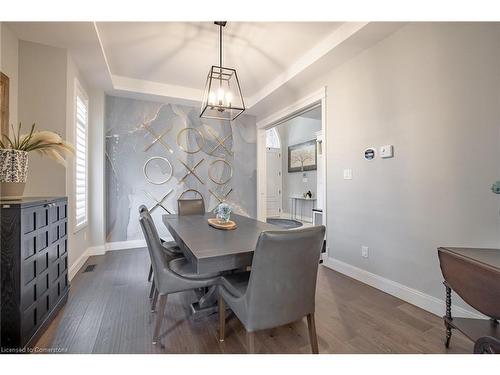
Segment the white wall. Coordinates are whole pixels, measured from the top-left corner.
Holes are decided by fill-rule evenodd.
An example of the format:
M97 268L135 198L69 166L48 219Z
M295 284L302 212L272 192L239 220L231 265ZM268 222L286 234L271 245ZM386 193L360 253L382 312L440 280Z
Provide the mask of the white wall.
M9 125L11 124L18 125L18 56L19 42L17 37L5 23L0 24L1 36L0 35L1 44L1 55L0 62L1 60L0 70L9 77Z
M444 294L436 247L444 245L500 248L500 199L490 191L490 185L500 177L500 29L498 23L411 23L324 76L315 78L303 91L303 96L327 85L327 232L330 255L334 259L440 299ZM394 144L395 155L394 159L365 161L361 153L368 146ZM343 180L343 168L353 168L353 180ZM361 245L370 246L369 259L361 258Z
M19 41L19 118L25 128L36 121L38 130L50 130L56 132L71 143L75 144L75 109L74 104L75 82L78 81L89 97L89 224L76 233L74 229L74 159L71 155L67 160L67 169L52 161L32 152L29 157L28 178L25 196L68 196L68 207L69 266L71 278L91 253L91 247L104 245L104 215L103 211L104 187L103 169L104 149L104 128L103 124L104 108L104 92L97 90L91 90L86 83L75 62L66 49L57 48L32 42Z
M69 212L68 219L68 236L71 250L68 255L70 268L84 261L86 256L85 252L90 245L90 225L88 224L77 231L75 229L75 220L74 216L75 208L75 171L74 158L70 157L66 171L66 188L68 199ZM75 125L75 94L77 81L88 97L89 90L74 61L70 55L66 54L67 67L66 74L66 140L73 144L76 144ZM90 215L88 211L88 223L90 223Z
M66 138L66 83L67 53L65 49L57 48L35 43L19 41L19 119L26 131L35 122L38 130L50 130L59 134L62 138ZM30 152L28 166L28 174L25 192L25 196L57 196L66 195L66 171L64 167L52 160Z
M89 111L90 109L89 136L89 211L90 246L95 247L103 246L105 242L105 203L104 199L105 189L104 183L105 179L105 127L104 123L105 101L105 96L103 90L91 90L89 93L90 98Z

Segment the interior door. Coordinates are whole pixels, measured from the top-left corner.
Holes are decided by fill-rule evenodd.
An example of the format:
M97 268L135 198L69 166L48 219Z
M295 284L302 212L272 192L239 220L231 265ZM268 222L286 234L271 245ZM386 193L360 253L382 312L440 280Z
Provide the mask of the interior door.
M266 189L267 193L266 195L267 207L267 217L280 217L282 210L282 159L281 150L277 148L266 148L266 161L267 185Z

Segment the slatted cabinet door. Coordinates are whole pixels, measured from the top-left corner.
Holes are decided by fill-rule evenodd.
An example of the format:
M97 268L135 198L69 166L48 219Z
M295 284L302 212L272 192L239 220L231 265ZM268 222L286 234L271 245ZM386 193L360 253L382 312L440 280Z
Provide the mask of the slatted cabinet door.
M61 306L65 303L69 289L67 251L67 198L32 199L27 198L21 201L1 201L2 228L1 233L2 278L1 295L2 300L1 347L22 348L35 342Z

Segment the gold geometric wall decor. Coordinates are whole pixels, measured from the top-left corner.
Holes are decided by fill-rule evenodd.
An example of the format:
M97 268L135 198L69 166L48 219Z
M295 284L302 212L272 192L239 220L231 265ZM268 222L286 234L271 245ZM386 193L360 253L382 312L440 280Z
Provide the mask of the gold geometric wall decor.
M196 178L203 184L205 184L203 180L197 175L195 171L196 169L205 159L201 159L194 167L190 167L185 163L182 160L178 159L179 162L184 165L184 166L188 171L188 173L181 178L178 182L178 184L182 183L189 175L192 175Z
M161 185L166 183L172 178L173 172L173 167L169 160L163 157L158 156L154 156L154 157L149 158L145 163L143 167L143 173L146 179L149 183L157 185ZM147 166L148 166L150 162L155 161L153 160L157 160L165 162L168 166L170 168L170 172L167 178L164 179L159 181L155 181L148 176Z
M168 129L159 135L151 128L150 123L143 123L142 125L154 138L153 142L148 145L144 150L144 152L148 151L150 148L158 142L159 143L165 147L169 153L173 153L174 152L172 148L162 139L171 129L171 128Z
M230 181L233 176L233 168L231 164L227 161L223 159L216 159L211 162L208 171L208 173L210 180L216 184L220 185L224 185L228 182ZM222 163L228 166L230 170L230 174L228 178L225 180L217 180L213 175L213 171L214 165L219 164Z
M191 127L187 127L180 130L177 135L177 143L180 149L185 152L189 154L193 154L198 152L203 148L205 141L205 139L203 135L198 129ZM181 143L180 138L183 133L188 131L192 131L196 133L201 140L201 144L202 145L198 144L198 149L194 150L188 150L186 144L186 148L183 147Z
M230 190L225 193L221 196L220 196L214 192L210 189L208 189L211 194L220 202L218 203L222 203L226 201L229 195L233 190L231 187Z
M156 198L146 191L143 192L151 199L157 203L148 211L153 212L156 208L161 207L169 214L172 214L172 212L167 209L163 204L163 203L168 196L173 192L173 189L169 189L171 190L165 195L160 199L162 200L157 200Z
M227 140L232 137L232 133L228 135L224 138L223 139L218 137L218 136L211 128L207 128L207 130L218 143L210 152L209 150L209 155L213 155L213 154L218 148L222 147L230 157L231 156L233 155L233 152L227 148L225 144L226 140Z

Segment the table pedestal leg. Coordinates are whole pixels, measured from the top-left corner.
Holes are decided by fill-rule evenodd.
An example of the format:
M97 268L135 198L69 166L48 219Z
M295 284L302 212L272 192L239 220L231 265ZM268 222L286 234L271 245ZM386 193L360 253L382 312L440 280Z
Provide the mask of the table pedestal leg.
M214 286L209 287L207 292L200 297L199 301L195 302L191 304L191 314L194 319L202 318L210 315L214 313L218 312L217 299L217 288L218 287Z

